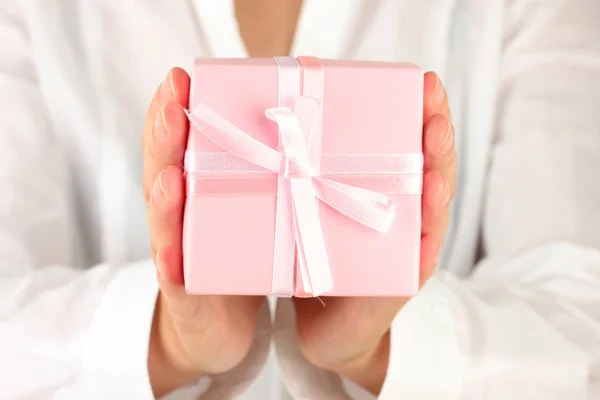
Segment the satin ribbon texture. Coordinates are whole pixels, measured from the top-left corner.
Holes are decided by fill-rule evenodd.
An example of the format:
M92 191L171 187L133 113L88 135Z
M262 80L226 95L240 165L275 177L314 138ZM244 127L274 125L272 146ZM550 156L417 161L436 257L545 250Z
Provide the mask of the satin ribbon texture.
M297 261L304 291L316 297L332 290L334 284L319 216L319 200L351 219L378 232L385 233L396 217L395 208L389 196L367 188L354 186L321 176L323 171L336 171L342 175L353 172L374 173L388 177L374 186L391 193L421 193L420 181L407 184L393 176L422 172L422 154L321 154L320 118L322 111L322 100L304 94L292 97L287 97L276 107L265 110L265 117L277 124L279 133L279 147L274 149L262 143L236 126L205 104L197 104L188 114L191 124L206 137L225 151L221 153L202 153L187 151L185 157L185 171L189 174L234 173L275 173L278 177L272 293L283 298L293 296L295 254L297 249ZM280 73L280 87L290 82L281 82L285 73ZM285 59L280 68L289 67ZM195 190L188 187L188 195Z

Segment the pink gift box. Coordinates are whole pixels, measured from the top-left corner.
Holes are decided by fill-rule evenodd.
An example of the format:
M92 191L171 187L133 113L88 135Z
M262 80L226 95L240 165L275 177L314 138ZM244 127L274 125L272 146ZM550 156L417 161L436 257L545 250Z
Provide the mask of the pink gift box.
M189 108L191 113L201 104L249 136L278 152L282 151L280 125L265 117L265 110L284 106L295 107L294 99L282 95L294 90L318 104L313 123L320 127L320 174L328 179L386 195L396 214L384 233L366 226L326 203L316 200L318 217L328 263L312 263L314 268L327 270L333 287L322 295L331 296L412 296L418 291L421 221L423 71L415 65L401 63L325 60L303 57L296 59L286 57L277 59L197 59L193 65ZM234 156L207 136L208 129L200 122L191 124L186 157L187 195L184 218L183 242L185 287L189 294L283 295L275 288L274 277L287 274L291 296L306 297L316 295L305 286L308 280L299 266L297 247L292 268L274 263L275 244L278 194L278 174L242 161L237 165ZM409 159L412 166L389 170L384 164L380 169L377 160L389 160L398 165ZM348 160L353 167L348 174L336 160ZM281 177L285 168L293 168L289 156L282 165ZM197 164L208 164L207 169L194 169ZM227 160L227 168L221 168L222 161ZM310 181L318 177L301 177Z

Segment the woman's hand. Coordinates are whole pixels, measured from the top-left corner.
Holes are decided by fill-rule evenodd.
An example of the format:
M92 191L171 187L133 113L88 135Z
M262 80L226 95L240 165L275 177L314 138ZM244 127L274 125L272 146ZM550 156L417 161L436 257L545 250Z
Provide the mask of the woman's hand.
M264 298L243 296L190 296L185 293L183 283L182 250L182 224L185 195L183 172L184 151L187 143L188 121L183 109L188 105L190 78L184 70L176 68L170 71L167 77L157 90L148 110L145 122L142 145L144 158L143 188L148 211L148 219L151 236L152 255L157 269L157 275L161 290L156 305L151 337L149 361L149 373L155 396L160 396L193 380L203 374L224 372L234 367L243 359L252 342L258 309Z
M324 308L318 299L295 299L299 341L304 354L315 365L341 374L361 385L373 393L379 392L386 376L388 363L390 326L395 316L409 299L405 298L332 298L326 300L327 304ZM421 287L433 274L449 218L449 206L455 190L456 160L452 123L445 89L435 73L427 73L425 79L423 144L425 159L424 170L422 212L421 261L420 267Z

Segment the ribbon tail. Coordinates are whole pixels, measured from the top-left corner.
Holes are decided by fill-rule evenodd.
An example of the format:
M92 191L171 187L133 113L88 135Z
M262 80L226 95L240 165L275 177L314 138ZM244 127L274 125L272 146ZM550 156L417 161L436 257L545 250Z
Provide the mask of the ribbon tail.
M313 193L312 179L308 177L290 179L291 190L294 207L295 220L297 225L296 238L298 245L298 257L305 291L315 296L325 294L333 289L333 284L330 267L320 222L317 201Z
M396 216L395 207L388 196L365 189L322 178L315 178L313 182L314 194L325 203L344 215L370 228L383 233L388 231Z
M301 240L296 243L298 251L297 266L299 274L299 282L301 283L304 293L309 294L313 293L308 266L308 262L306 258L304 248ZM300 237L299 226L298 222L296 220L295 225L295 233L296 237Z
M275 237L274 244L274 255L272 285L272 293L280 297L289 297L293 296L294 276L295 248L296 244L294 234L295 224L291 194L290 182L281 175L279 176L276 211Z

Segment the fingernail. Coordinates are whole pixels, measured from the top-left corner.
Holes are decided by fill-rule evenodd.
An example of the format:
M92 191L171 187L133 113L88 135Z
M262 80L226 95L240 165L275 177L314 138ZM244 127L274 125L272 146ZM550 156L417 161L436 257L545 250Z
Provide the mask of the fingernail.
M447 130L445 134L442 142L440 146L440 152L444 155L450 152L453 147L454 143L454 138L453 131L451 123L447 119Z
M155 200L156 201L160 203L160 202L164 202L167 196L167 194L164 188L162 176L163 176L163 172L161 170L161 172L156 179L153 188L153 196Z
M173 95L173 87L174 89L173 81L173 77L172 70L171 70L163 82L161 86L160 94L160 98L162 102L166 102L170 100Z
M168 135L165 113L165 109L163 106L159 112L156 117L153 130L153 133L156 140L164 140Z

